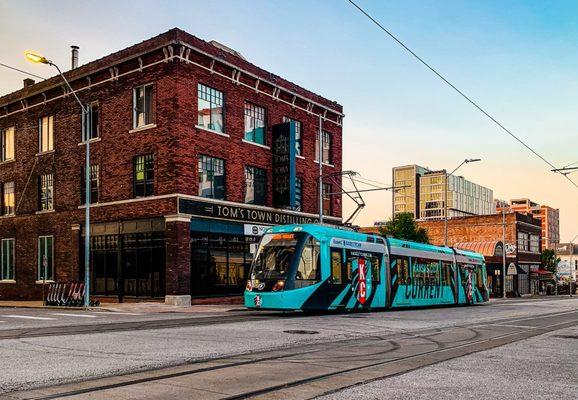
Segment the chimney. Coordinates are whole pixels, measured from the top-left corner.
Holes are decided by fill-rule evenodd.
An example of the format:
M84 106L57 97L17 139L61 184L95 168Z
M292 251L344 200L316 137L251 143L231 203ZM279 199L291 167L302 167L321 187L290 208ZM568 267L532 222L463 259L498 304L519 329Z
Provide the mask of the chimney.
M23 84L24 88L26 88L35 84L35 81L33 79L27 78L23 80Z
M79 51L79 47L75 45L73 45L71 46L72 52L72 68L70 69L74 69L78 67L78 61Z

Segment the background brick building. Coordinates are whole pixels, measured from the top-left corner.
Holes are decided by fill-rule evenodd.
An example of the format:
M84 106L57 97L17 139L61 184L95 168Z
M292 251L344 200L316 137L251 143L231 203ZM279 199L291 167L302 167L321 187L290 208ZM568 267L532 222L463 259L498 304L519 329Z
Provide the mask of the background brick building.
M240 54L217 43L207 42L174 28L158 36L64 73L84 104L91 105L92 128L90 133L93 195L92 220L93 293L109 296L161 297L165 295L228 295L242 292L246 271L251 259L250 249L264 226L283 223L316 221L318 184L317 133L321 115L324 141L323 161L328 172L340 172L342 159L342 106L247 62ZM0 299L39 299L44 273L43 264L47 264L46 279L61 281L79 280L82 274L84 148L81 110L58 76L0 97L0 131L14 154L0 159L0 181L3 193L0 239L8 262L3 262L0 278ZM272 127L291 119L298 130L294 203L287 206L274 205L272 190ZM328 222L338 223L341 218L341 198L336 196L324 200Z
M501 252L505 247L506 255L506 265L514 264L515 268L510 268L506 280L506 287L507 293L516 294L527 294L538 290L537 284L539 277L536 273L532 275L532 271L538 271L540 266L541 238L541 222L531 214L513 213L505 213L505 240L503 240L503 226L501 214L478 216L457 217L448 220L448 246L454 246L478 251L483 248L492 249L485 254L490 287L494 296L500 296L502 292L501 284L502 256ZM444 221L417 221L418 225L426 229L432 245L444 245Z

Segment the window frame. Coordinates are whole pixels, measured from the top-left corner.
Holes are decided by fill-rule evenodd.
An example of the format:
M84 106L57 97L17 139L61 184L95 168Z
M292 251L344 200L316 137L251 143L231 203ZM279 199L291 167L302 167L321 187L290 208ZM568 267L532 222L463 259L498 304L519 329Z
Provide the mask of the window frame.
M15 238L3 238L0 242L0 281L15 281L15 270L16 272L15 263L16 259L15 250ZM4 253L5 249L5 243L11 243L11 256L9 260L10 265L8 266L4 265L5 257ZM11 275L7 273L9 266L11 269Z
M197 118L196 127L208 130L222 134L226 134L226 101L225 92L205 84L198 82L197 85ZM201 110L200 108L201 92L201 88L205 88L206 90L205 94L209 97L208 101L205 97L201 100L208 102L210 106L210 112L209 125L205 126L199 122L200 115L199 114ZM220 95L221 105L221 114L222 126L220 130L214 128L213 115L213 109L219 106L217 103L212 101L213 97L215 97L212 93L213 91Z
M133 198L143 198L150 197L155 195L155 157L154 153L147 153L145 154L141 154L133 157ZM137 167L139 158L143 158L143 169L142 171L144 175L144 179L137 179L137 173L138 175ZM138 190L142 185L143 191L142 195L137 194ZM152 177L147 178L147 174L152 171ZM150 165L150 168L147 168L147 165ZM146 194L149 192L148 189L150 190L150 194Z
M54 281L54 235L42 235L38 237L37 261L38 261L37 277L37 281L43 282L44 281ZM43 255L49 254L46 251L47 247L46 243L49 237L51 239L50 243L51 245L50 252L50 264L47 269L46 277L43 276L43 266L41 260L41 247L40 245L41 241L45 241L44 246L45 252Z
M133 130L140 129L154 125L155 121L154 102L155 92L154 83L148 83L133 87L132 92L133 103L132 104L133 123L132 126ZM143 112L144 116L142 125L138 125L139 111L137 105L137 90L142 88L143 92ZM148 119L146 112L147 100L146 89L150 87L151 89L150 98L150 114Z
M197 158L197 182L198 188L197 192L199 197L215 199L220 200L226 200L227 194L227 189L226 185L227 179L226 164L227 166L226 160L221 158L212 156L205 154L199 154ZM215 160L222 162L223 190L223 194L222 198L215 196L215 186L214 182L215 174ZM204 178L205 174L209 177L208 170L202 170L200 166L204 166L208 165L208 160L211 160L211 164L212 180L207 180L207 182L211 182L211 196L204 196L201 192L201 184L203 181L201 175L202 173Z
M244 200L245 204L260 205L266 206L267 202L267 186L268 182L267 178L267 171L266 169L250 165L245 165L245 198ZM262 202L257 202L257 176L256 172L258 171L263 173L259 176L263 179L263 193L261 194ZM251 202L248 201L247 197L249 193L249 173L252 177L253 187L253 201Z
M16 190L14 181L10 181L4 183L0 185L1 193L0 206L1 216L15 216L15 198ZM6 198L8 193L6 193L6 187L11 183L12 191L11 193L12 197L11 212L7 212Z
M99 203L100 197L100 164L90 164L91 171L90 188L90 203L92 204ZM86 181L85 166L81 167L80 185L81 205L86 205Z
M54 115L47 115L38 118L38 154L48 153L54 151ZM43 139L44 133L44 120L47 119L47 127L48 131L46 134L46 138L49 144L46 146L46 150L44 150L44 143Z
M322 199L323 213L326 215L332 215L333 208L332 199L332 185L329 183L324 183L326 182L322 183L323 187L323 194ZM328 205L328 208L326 208L326 201ZM327 196L326 193L331 193ZM329 189L328 191L325 189Z
M244 123L244 130L243 139L248 142L258 144L258 145L267 146L267 132L268 128L267 123L267 109L264 107L248 101L244 101L244 111L243 115ZM256 125L255 121L261 121L257 118L258 112L262 109L263 123L263 142L261 143L255 140L255 135ZM253 125L253 129L250 131L248 131L247 124L247 118L251 118ZM248 107L250 107L252 115L247 115ZM252 133L253 139L248 138L248 133Z
M332 138L333 134L328 131L322 130L323 140L322 146L323 145L321 157L323 158L322 163L328 165L333 165L333 142ZM319 129L316 133L315 148L315 161L319 163ZM325 153L327 150L327 159L325 159Z
M88 140L92 140L96 139L100 137L100 129L101 125L100 120L100 106L99 101L92 101L92 102L85 104L85 108L82 112L82 126L81 143L87 142L87 132L90 131L90 134ZM96 134L94 134L93 129L94 113L94 109L96 109ZM85 109L88 110L88 114L85 113Z
M41 212L51 211L54 210L54 173L49 173L47 174L42 174L38 176L38 210ZM50 187L50 196L47 194ZM47 184L50 183L50 186ZM46 181L46 185L44 184ZM50 179L47 178L50 177ZM45 194L45 196L42 195Z
M14 126L11 126L0 130L0 162L4 162L11 161L15 160L16 156L16 131ZM11 149L12 157L10 158L7 157L7 133L11 131L12 137L12 147Z

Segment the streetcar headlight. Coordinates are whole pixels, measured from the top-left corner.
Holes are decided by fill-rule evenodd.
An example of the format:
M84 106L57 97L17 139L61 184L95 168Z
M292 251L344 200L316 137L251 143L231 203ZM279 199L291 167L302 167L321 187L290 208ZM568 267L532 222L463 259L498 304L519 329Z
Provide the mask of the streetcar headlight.
M272 289L274 291L279 291L283 290L285 283L285 281L281 280L280 280L276 282Z

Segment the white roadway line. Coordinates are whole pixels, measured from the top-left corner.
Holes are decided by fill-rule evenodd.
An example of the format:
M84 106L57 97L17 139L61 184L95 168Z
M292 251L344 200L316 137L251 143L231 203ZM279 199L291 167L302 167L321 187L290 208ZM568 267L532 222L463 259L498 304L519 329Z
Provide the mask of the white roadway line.
M58 316L72 317L87 318L98 318L94 315L77 314L73 313L51 313L51 315Z
M45 317L26 316L24 315L2 315L3 318L13 318L22 319L41 320L55 320L55 318Z
M97 314L101 315L105 314L106 315L128 315L135 316L144 315L141 313L135 313L121 312L111 311L113 312L101 311L96 311L98 312L93 312L93 314Z

